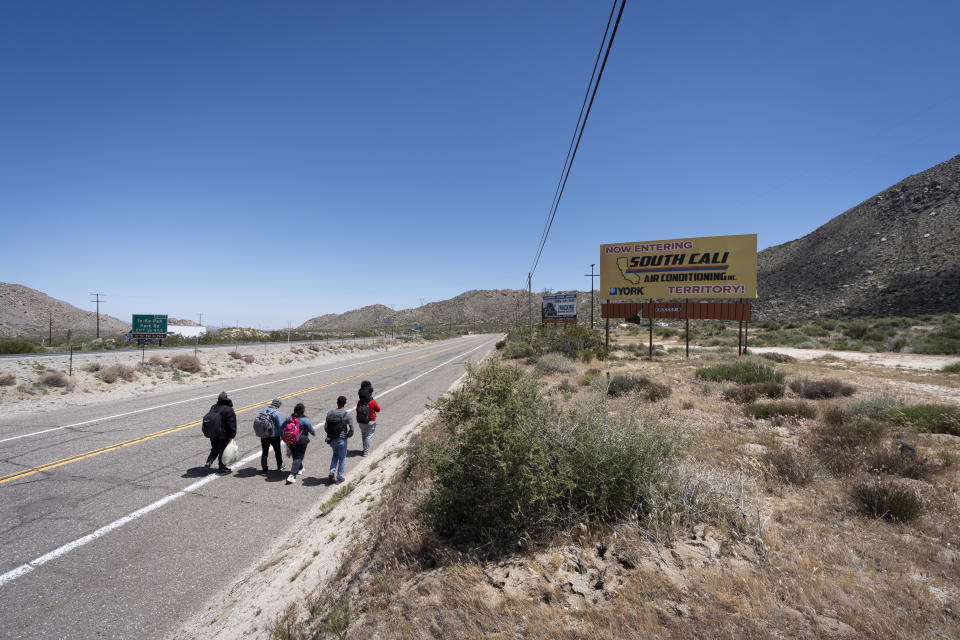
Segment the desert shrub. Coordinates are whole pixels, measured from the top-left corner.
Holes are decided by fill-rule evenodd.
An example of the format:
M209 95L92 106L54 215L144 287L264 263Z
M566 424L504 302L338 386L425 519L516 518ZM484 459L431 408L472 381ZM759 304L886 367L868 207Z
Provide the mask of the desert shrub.
M821 399L832 398L840 396L849 396L853 394L855 390L854 386L836 379L810 380L806 378L793 380L789 383L790 389L802 397L808 399Z
M86 372L94 373L101 370L102 366L101 362L92 362L85 364L81 369Z
M759 357L769 360L776 363L787 363L794 362L796 358L787 354L783 354L774 352L766 352L764 353L759 353Z
M904 406L892 409L883 416L889 421L902 426L910 426L917 429L934 433L942 433L960 436L960 407L953 405L938 405L927 404L921 405Z
M294 346L294 347L289 348L291 352L300 355L298 354L303 354L304 352L303 348ZM234 358L233 353L237 353L237 358L242 357L239 353L235 352L231 352L230 354L232 358L233 356Z
M233 359L238 360L243 358L242 354L237 351L232 351L227 353Z
M197 357L186 355L178 355L170 358L169 364L175 369L189 373L195 373L202 370L202 365L200 361Z
M872 473L894 475L914 479L923 479L935 472L936 466L925 457L916 453L906 451L902 452L888 448L877 448L868 454L866 461L867 470Z
M562 330L555 327L546 328L537 338L537 343L542 352L553 352L560 353L572 359L577 357L583 350L590 350L599 357L605 356L603 331L593 330L577 325L563 325Z
M165 361L163 357L159 355L152 355L148 362L153 366L165 366Z
M569 379L564 378L558 386L557 389L564 393L572 393L576 391L576 387L571 383Z
M307 347L311 352L319 352L321 349L319 345L314 344L310 343Z
M580 384L584 386L589 386L597 379L601 377L601 373L599 369L591 368L582 375L579 380Z
M254 363L256 359L253 355L247 355L243 356L243 361L248 364L250 364Z
M865 416L877 420L883 420L890 412L903 404L899 397L887 394L882 394L846 406L840 413L853 416Z
M566 357L558 353L547 353L539 358L535 366L536 371L542 375L550 375L560 373L570 374L576 371L574 364Z
M784 385L779 383L770 382L739 385L725 389L723 395L725 399L741 404L748 404L755 401L760 397L763 396L773 399L782 398L784 393Z
M671 389L665 385L660 384L653 381L646 377L639 377L623 375L616 375L611 380L606 392L608 396L619 396L633 391L637 391L639 396L649 401L654 402L669 397L671 393Z
M0 353L5 354L34 353L42 351L40 347L29 342L20 340L0 340Z
M16 382L16 377L12 374L8 372L0 372L0 386L13 386Z
M696 377L705 380L721 382L728 381L744 384L765 382L784 383L784 374L776 371L770 366L752 358L747 358L733 363L715 365L717 366L699 368L696 372Z
M98 378L107 383L112 383L119 379L126 381L134 381L137 377L136 370L132 367L123 364L119 364L100 371L96 374Z
M804 486L810 483L816 474L812 459L803 454L797 453L790 449L768 452L763 457L764 461L771 465L776 471L781 480L797 486Z
M945 365L942 369L943 372L948 373L960 373L960 361L947 365Z
M119 378L119 374L115 366L109 368L100 370L96 375L96 377L105 383L110 384L116 382Z
M914 350L919 353L932 354L960 354L960 321L951 320L944 323L940 328L930 332L923 336L914 347Z
M915 491L909 488L890 481L878 480L864 480L854 484L850 491L851 496L858 507L862 512L873 517L900 522L910 522L920 515L923 507L922 501Z
M503 351L503 357L510 359L518 359L530 357L534 355L534 348L527 342L508 342Z
M505 340L500 340L495 344L495 348L498 350L503 350L506 345L507 344Z
M65 387L69 384L69 380L64 373L57 371L47 371L39 378L38 383L44 386L51 387Z
M829 335L829 332L824 328L815 324L811 325L805 325L800 328L800 332L808 336L813 337L824 337Z
M796 401L778 401L776 402L756 402L747 406L746 411L748 414L758 419L768 419L777 416L785 416L807 418L812 418L816 417L816 408L808 403Z
M830 471L838 475L849 474L859 467L867 452L877 446L885 433L886 427L883 422L867 415L850 413L839 407L831 407L826 411L820 424L811 431L809 446L813 452Z
M592 362L595 357L595 353L589 349L585 349L580 352L579 357L582 362L587 363Z
M869 325L861 321L851 321L841 326L841 330L844 335L855 340L862 340L869 330Z
M449 440L435 444L425 460L433 484L422 504L422 515L438 534L468 541L522 537L541 538L582 519L605 522L640 509L662 485L666 466L676 456L677 440L655 423L640 424L634 416L610 416L601 398L575 412L561 413L541 396L537 382L518 369L494 362L470 369L464 386L436 402L438 418L445 427Z

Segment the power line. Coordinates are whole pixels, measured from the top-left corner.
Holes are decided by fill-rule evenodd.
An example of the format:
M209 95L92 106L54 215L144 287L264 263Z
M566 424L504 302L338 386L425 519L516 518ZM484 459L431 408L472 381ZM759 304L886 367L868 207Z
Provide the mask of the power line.
M622 0L616 21L610 36L599 72L594 83L591 74L592 94L588 83L587 93L591 95L581 122L579 117L577 122L579 133L575 127L574 135L576 142L573 146L572 154L568 149L568 159L561 173L561 179L559 183L559 189L556 193L535 257L528 275L532 276L537 267L547 240L575 158L600 83L625 6L626 0ZM615 0L610 14L611 18L616 7L617 0ZM606 40L607 31L605 29L604 40ZM603 51L603 41L599 50ZM607 28L609 30L609 17ZM600 54L598 50L598 60Z

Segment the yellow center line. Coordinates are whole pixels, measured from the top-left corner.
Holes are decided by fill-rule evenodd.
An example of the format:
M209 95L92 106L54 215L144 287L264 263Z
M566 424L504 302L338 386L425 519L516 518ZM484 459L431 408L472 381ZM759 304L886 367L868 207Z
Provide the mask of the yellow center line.
M103 454L196 426L200 425L203 420L196 420L191 422L168 428L139 437L85 452L19 471L0 476L0 485L8 482ZM462 347L463 342L455 345L403 361L338 379L330 382L278 396L279 399L285 399L325 388L354 379L362 377L407 364L432 356ZM249 404L234 411L239 414L270 403L272 399Z

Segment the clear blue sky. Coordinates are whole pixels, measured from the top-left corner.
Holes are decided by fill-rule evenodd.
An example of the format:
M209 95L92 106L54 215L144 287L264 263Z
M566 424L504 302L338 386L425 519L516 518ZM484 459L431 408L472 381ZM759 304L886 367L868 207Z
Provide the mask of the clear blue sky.
M107 294L103 311L127 320L131 313L163 313L221 324L276 327L373 303L410 307L476 288L519 288L524 286L609 11L608 2L238 2L62 2L5 0L0 6L0 194L4 250L0 255L0 281L21 283L90 310L90 291ZM871 1L646 3L629 1L556 222L533 283L535 290L585 288L601 243L758 232L760 249L797 238L901 179L960 153L960 3Z

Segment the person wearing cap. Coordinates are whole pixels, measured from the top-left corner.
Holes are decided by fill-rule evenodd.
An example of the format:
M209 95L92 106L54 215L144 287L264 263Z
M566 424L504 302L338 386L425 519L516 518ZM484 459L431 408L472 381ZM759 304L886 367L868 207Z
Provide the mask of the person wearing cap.
M220 414L222 432L221 437L211 439L211 450L204 465L205 471L209 472L214 459L217 459L219 464L218 471L223 474L232 471L222 460L223 451L227 445L237 434L237 420L233 405L226 392L221 392L218 396L216 403L211 407L210 411L215 411Z
M361 431L362 439L362 456L368 456L370 450L372 438L376 429L376 424L377 414L382 411L377 401L373 399L373 390L372 383L364 379L358 392L358 402L356 406L357 421ZM362 409L360 405L366 405L366 409Z
M261 468L264 474L268 473L268 462L269 450L272 445L274 451L278 470L285 470L286 466L283 462L281 451L283 417L279 410L281 403L280 399L274 398L270 404L264 411L268 414L273 425L273 429L270 436L260 438L262 447Z

